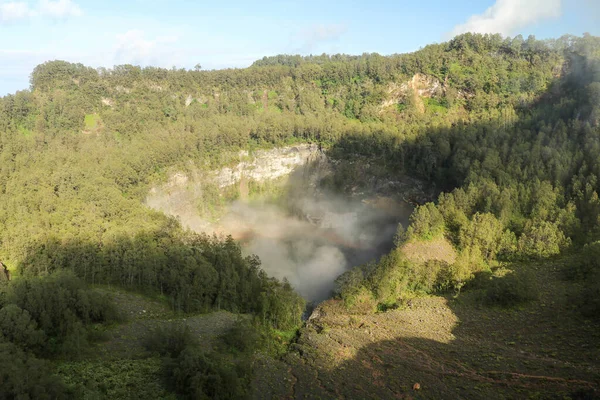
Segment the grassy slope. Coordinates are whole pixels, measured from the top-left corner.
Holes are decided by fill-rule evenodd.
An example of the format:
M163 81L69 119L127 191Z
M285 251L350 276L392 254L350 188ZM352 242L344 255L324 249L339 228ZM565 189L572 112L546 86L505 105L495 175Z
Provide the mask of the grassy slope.
M255 398L471 398L475 399L526 398L594 398L577 396L585 393L599 395L600 375L600 326L584 319L570 306L568 294L574 284L561 281L557 263L549 262L528 267L535 269L540 292L540 299L513 311L482 306L478 291L465 292L457 298L434 296L414 299L410 307L372 315L349 315L337 301L331 300L320 305L320 316L314 319L302 330L299 340L284 362L265 362L261 364L263 371L257 373ZM421 390L413 390L414 383L420 383Z
M198 315L185 315L174 313L164 302L117 289L100 288L100 290L110 294L123 314L124 322L113 326L106 330L98 333L100 339L87 354L83 355L80 361L57 362L58 372L68 384L85 386L84 392L85 398L136 399L158 399L175 398L165 387L161 371L161 360L159 356L146 351L143 344L148 335L162 326L175 322L186 323L200 339L200 343L208 349L215 345L218 337L230 329L237 322L238 315L223 311Z

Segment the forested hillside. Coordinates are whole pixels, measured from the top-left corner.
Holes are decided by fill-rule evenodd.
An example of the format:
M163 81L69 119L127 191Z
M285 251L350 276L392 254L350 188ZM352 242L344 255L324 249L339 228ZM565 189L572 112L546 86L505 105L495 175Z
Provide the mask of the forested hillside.
M26 283L51 285L59 293L61 285L112 285L166 298L172 309L184 312L206 312L219 309L252 314L270 329L292 330L300 326L305 303L288 284L265 276L256 257L243 257L239 245L230 238L209 237L184 230L178 221L145 207L144 200L152 184L166 181L169 170L209 170L231 164L237 152L300 142L318 143L332 158L376 165L393 174L405 174L421 179L441 192L438 201L417 206L409 226L398 228L397 247L387 257L343 274L338 280L338 295L350 309L369 312L399 307L406 298L420 293L461 292L503 263L570 257L563 276L581 283L576 298L586 316L600 317L600 244L600 181L600 38L588 35L540 41L532 37L464 34L445 43L430 45L414 53L383 56L377 54L265 57L246 69L193 71L124 65L100 70L61 61L46 62L32 71L30 89L0 98L0 258L11 270L14 282L2 284L0 322L20 317L29 334L0 335L3 351L51 358L62 344L58 341L48 348L43 338L60 337L40 315L38 300L22 301ZM513 280L493 280L486 301L511 305L528 300L529 287ZM76 311L78 329L114 318L94 311L99 300L89 299L90 309ZM414 257L430 244L441 244L448 254L428 258ZM341 171L336 178L342 190L352 182L352 171Z

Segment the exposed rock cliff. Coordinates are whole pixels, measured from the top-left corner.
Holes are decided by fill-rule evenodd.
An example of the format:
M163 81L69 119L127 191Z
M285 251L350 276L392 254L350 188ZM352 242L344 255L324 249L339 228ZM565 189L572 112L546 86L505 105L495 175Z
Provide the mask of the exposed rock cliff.
M419 73L416 73L410 80L400 83L392 83L388 86L387 93L387 99L380 105L380 109L382 110L390 106L404 102L408 96L414 96L418 100L423 97L428 98L441 96L445 94L445 88L444 84L434 77ZM419 104L422 102L418 101L415 103Z
M275 179L289 175L299 167L304 166L316 161L326 161L326 156L319 149L317 145L302 144L302 145L256 151L251 154L247 151L239 151L240 161L237 165L219 170L214 173L214 181L221 188L233 185L239 182L243 179L250 179L258 182L262 182Z

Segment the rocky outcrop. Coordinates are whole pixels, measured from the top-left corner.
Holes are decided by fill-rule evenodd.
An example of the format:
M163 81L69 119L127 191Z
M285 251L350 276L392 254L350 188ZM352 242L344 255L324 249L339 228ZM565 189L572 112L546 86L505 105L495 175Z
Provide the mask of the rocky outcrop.
M239 155L240 159L239 163L231 167L227 167L219 170L214 173L214 182L221 188L233 185L239 182L243 179L247 179L262 182L277 179L289 175L300 166L307 165L312 162L321 160L327 157L319 149L317 145L304 144L295 146L256 151L251 154L247 151L240 151Z
M220 190L239 184L240 198L245 198L249 181L261 183L286 177L293 174L300 176L303 192L315 188L319 180L326 174L330 172L330 168L327 156L321 151L317 145L304 144L300 145L250 152L241 150L237 155L239 163L213 171L206 171L194 170L186 173L178 171L171 174L167 182L150 190L146 199L146 204L154 209L179 218L184 226L199 232L212 231L214 227L207 220L200 216L198 209L198 199L202 198L207 186L217 186Z
M439 96L443 94L444 90L442 85L438 79L434 77L425 75L426 74L416 73L411 80L405 83L400 86L401 90L406 94L410 88L412 90L417 94L422 97L430 97Z
M444 84L434 77L419 73L417 73L408 81L401 83L392 83L388 86L387 93L387 99L379 105L381 111L390 106L404 102L408 95L414 96L419 100L424 97L427 98L442 96L445 94L445 89Z

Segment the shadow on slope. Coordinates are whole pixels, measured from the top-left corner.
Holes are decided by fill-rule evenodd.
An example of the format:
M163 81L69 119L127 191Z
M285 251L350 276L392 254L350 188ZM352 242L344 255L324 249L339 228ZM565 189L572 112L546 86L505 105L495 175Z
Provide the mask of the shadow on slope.
M481 290L470 290L457 298L435 296L415 299L403 309L369 315L350 315L336 299L323 303L317 310L316 316L302 331L298 342L286 360L290 368L288 391L275 396L299 398L361 398L368 399L409 398L498 399L502 398L585 399L600 398L600 326L583 318L570 304L568 294L571 284L560 280L555 264L534 265L540 289L539 300L511 309L483 306ZM418 382L419 390L413 389Z

